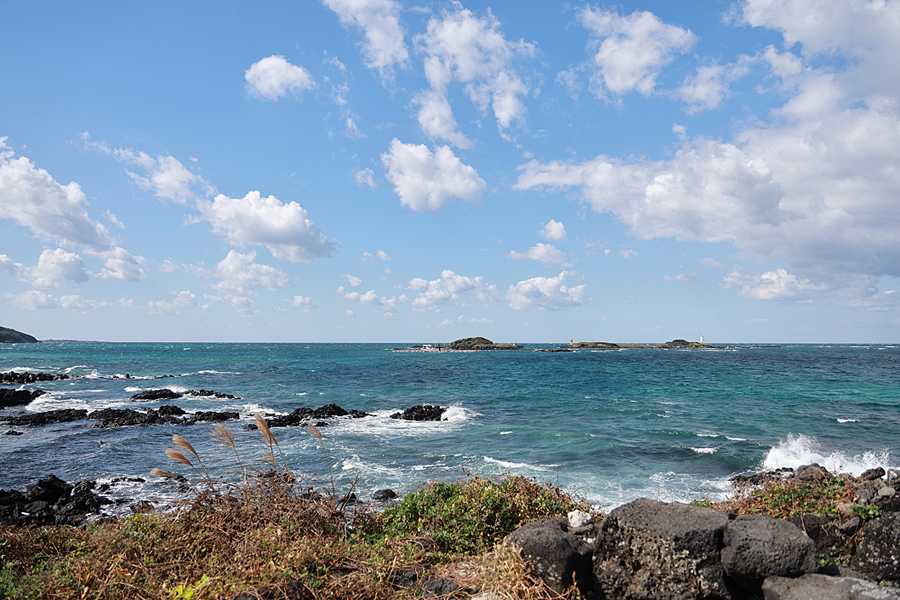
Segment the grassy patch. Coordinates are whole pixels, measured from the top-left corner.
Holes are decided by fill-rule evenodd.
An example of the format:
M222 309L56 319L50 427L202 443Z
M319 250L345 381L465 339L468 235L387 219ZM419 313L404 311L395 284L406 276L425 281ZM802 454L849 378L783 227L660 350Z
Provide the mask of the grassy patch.
M720 503L711 504L716 508L739 514L761 514L777 518L789 519L804 514L816 514L831 518L841 516L837 505L842 502L849 503L854 494L854 479L846 476L824 478L821 482L811 482L792 479L772 479L765 481L760 487L738 487L732 498Z
M524 567L512 557L489 554L498 540L524 522L547 515L563 515L574 508L588 508L558 488L516 476L495 480L475 476L459 482L429 484L382 513L350 509L336 500L338 493L333 484L322 494L297 481L288 469L275 439L263 423L260 431L266 450L263 456L267 471L256 471L237 454L239 481L227 483L213 480L191 443L177 435L172 441L182 451L168 450L168 457L195 472L199 490L177 510L166 513L153 512L90 525L82 529L61 526L36 529L0 526L0 597L79 599L229 599L244 591L256 591L265 597L280 597L278 589L292 598L365 598L380 599L421 597L420 585L432 572L454 572L453 564L469 560L485 573L500 568L521 573ZM519 588L535 588L519 598L538 598L544 593L525 573L515 580ZM418 583L407 589L395 583L398 575L411 569L420 574ZM220 426L213 432L216 440L234 449L234 438ZM482 575L477 580L482 590L492 580ZM156 475L171 476L169 472L155 469Z

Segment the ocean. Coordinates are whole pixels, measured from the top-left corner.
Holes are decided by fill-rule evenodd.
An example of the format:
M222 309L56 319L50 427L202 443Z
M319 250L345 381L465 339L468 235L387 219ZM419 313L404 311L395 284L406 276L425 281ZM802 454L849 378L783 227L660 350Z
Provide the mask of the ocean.
M859 474L870 467L900 467L900 345L788 345L765 347L720 347L704 350L617 349L538 352L553 345L526 345L524 350L468 353L402 352L409 344L121 343L51 341L38 344L0 344L0 371L66 373L73 378L24 386L49 392L28 405L0 410L0 417L63 408L152 408L172 403L188 411L237 411L241 419L224 423L236 434L242 459L263 470L261 434L248 430L254 414L277 415L332 403L371 414L361 419L337 418L320 427L322 442L300 427L272 428L288 466L302 482L330 488L331 476L340 494L352 488L362 501L387 487L403 495L430 481L510 474L535 478L578 493L604 512L639 497L682 502L703 498L722 499L731 491L729 477L739 473L818 463L833 471ZM51 473L69 481L88 478L112 485L105 494L123 502L145 498L164 505L179 494L171 483L148 475L154 466L193 478L189 468L165 457L174 432L188 438L215 476L233 480L236 464L233 453L211 438L213 424L99 428L92 419L37 427L13 427L0 422L0 488L22 488ZM193 395L162 403L130 400L139 391L166 387L176 391L204 389L237 396L239 400ZM389 418L394 413L422 403L447 407L441 422L413 422Z

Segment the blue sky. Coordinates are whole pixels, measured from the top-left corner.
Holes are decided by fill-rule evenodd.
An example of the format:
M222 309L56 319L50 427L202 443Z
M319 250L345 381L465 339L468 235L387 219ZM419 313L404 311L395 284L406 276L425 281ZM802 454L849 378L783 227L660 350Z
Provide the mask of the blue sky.
M0 324L44 338L140 341L444 341L480 334L501 342L621 341L654 342L705 335L708 342L898 342L900 253L900 3L895 0L757 0L686 2L561 3L512 1L407 3L394 0L306 0L302 2L0 3L0 316Z

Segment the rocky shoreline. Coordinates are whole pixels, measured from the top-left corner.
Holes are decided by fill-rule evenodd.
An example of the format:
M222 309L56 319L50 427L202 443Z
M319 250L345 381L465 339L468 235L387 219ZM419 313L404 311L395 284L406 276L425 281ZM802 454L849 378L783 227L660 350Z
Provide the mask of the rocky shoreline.
M564 594L574 582L583 598L602 600L688 600L692 599L721 600L880 600L900 598L900 474L873 470L852 481L856 503L836 507L835 515L801 514L786 520L758 514L734 514L703 504L668 503L642 498L616 508L597 523L587 512L573 511L565 517L546 517L517 528L501 544L519 551L533 573L556 594ZM81 525L112 501L97 494L106 488L87 480L71 484L50 475L24 490L0 490L0 524L22 526ZM794 472L762 473L734 481L739 485L758 485L774 480L817 483L837 477L817 465L807 465ZM423 589L442 589L448 597L465 598L473 593L439 578L424 583ZM396 497L392 490L379 490L372 500L385 501ZM149 502L136 502L130 506L135 513L151 509Z

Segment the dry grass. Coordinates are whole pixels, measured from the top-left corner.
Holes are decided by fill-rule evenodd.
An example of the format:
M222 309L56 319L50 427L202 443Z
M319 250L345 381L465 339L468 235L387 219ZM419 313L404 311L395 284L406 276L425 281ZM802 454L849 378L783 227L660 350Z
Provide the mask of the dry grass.
M491 555L449 547L435 553L436 543L460 524L447 512L448 502L461 502L459 510L505 517L511 527L521 520L543 516L549 507L559 507L560 514L575 503L557 488L512 477L493 483L480 477L453 484L453 496L438 504L429 518L429 532L405 531L408 509L395 512L393 518L364 510L351 513L338 500L333 481L329 493L321 494L297 481L287 468L281 448L261 417L257 417L267 471L254 471L238 453L233 434L220 424L212 432L213 439L236 452L240 485L230 485L213 479L194 447L180 435L173 438L176 449L167 449L168 458L192 470L196 474L195 493L173 512L144 514L93 524L81 530L63 526L32 529L0 526L0 597L71 599L228 599L253 597L302 599L367 598L372 600L421 597L420 585L431 575L454 571L472 590L490 590L504 598L531 599L556 597L525 570L522 559L499 550ZM420 573L419 584L407 589L394 584L397 576L411 568ZM434 499L435 484L407 496L419 511L424 505L415 498ZM503 537L496 521L485 535L485 541ZM155 476L175 477L164 469L154 469ZM310 433L324 445L321 433L313 428ZM452 570L463 563L469 568Z

